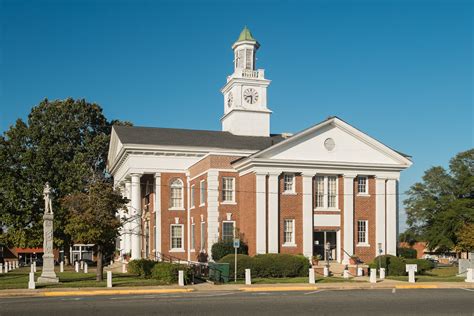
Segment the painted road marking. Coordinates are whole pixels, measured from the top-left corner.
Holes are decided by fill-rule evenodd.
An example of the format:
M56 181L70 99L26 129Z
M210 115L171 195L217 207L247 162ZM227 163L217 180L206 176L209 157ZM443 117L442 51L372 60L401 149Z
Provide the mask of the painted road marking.
M396 293L396 288L393 288L392 291L393 294Z
M84 299L80 297L78 298L66 298L60 299L63 301L78 301Z
M318 289L317 287L299 286L289 286L285 287L250 287L242 288L238 289L241 291L248 292L276 292L295 291L309 291L313 290L313 291Z
M436 289L439 287L436 285L423 285L419 284L421 285L396 285L395 288L398 289Z
M472 292L474 292L474 289L462 288L460 288L460 289Z
M53 297L66 296L84 296L107 295L128 295L151 294L155 294L178 293L183 293L195 291L192 289L130 289L128 290L103 290L81 291L65 291L43 292L43 296Z
M314 294L324 291L322 290L317 290L315 291L304 293L304 295Z

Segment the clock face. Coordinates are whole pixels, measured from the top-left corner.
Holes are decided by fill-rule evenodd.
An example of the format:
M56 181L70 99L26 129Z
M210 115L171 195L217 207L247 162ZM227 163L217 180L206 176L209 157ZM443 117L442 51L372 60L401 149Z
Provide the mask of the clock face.
M231 107L233 103L233 95L231 91L228 95L227 99L227 103L228 107Z
M252 88L249 88L245 90L243 96L245 101L249 104L255 104L258 100L258 94L256 90Z

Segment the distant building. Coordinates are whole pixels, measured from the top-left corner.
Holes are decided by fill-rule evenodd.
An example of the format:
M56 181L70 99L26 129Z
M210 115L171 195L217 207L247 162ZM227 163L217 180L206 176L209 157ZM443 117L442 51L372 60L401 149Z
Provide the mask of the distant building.
M270 84L263 69L256 68L256 53L260 45L246 27L233 45L234 70L221 90L223 97L222 131L116 126L112 130L108 159L108 169L113 176L115 183L131 201L127 211L119 214L126 222L121 232L120 247L122 254L130 254L133 259L145 257L154 258L163 254L187 260L196 260L199 252L205 252L212 256L211 246L219 240L231 240L238 235L248 244L250 255L269 253L303 254L308 257L319 254L331 260L347 263L353 254L367 262L378 254L378 244L382 249L382 253L396 254L398 230L398 191L400 172L412 165L410 157L387 146L337 117L331 117L293 135L285 133L270 134L270 110L267 103L267 89ZM396 133L400 122L387 122L386 127ZM328 254L323 248L327 243L330 248ZM179 112L176 108L176 115L193 115ZM288 91L288 93L304 93L304 91Z

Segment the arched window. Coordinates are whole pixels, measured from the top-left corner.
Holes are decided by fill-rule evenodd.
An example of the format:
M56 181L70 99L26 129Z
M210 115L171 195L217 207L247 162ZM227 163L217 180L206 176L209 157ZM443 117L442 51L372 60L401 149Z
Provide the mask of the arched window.
M183 208L183 184L182 180L178 179L174 179L171 183L170 188L170 204L171 208Z

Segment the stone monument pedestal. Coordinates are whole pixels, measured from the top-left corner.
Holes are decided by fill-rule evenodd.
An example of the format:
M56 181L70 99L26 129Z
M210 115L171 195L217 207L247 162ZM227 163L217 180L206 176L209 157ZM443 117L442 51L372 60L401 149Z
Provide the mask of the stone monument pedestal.
M43 269L40 277L38 277L37 282L38 283L59 283L59 279L56 275L55 271L54 270L54 255L50 254L47 254L43 255Z

